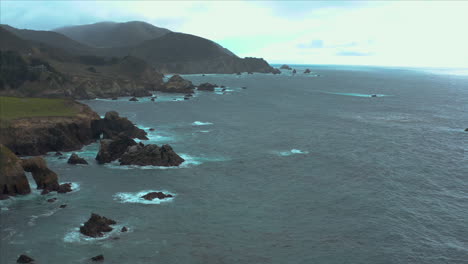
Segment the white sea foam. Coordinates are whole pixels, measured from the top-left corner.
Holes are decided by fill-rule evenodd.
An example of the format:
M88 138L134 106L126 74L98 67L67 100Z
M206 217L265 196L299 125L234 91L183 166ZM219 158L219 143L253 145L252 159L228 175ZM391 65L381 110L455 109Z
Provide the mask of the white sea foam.
M210 122L206 122L196 121L191 124L194 126L200 126L210 125L214 124Z
M37 219L40 218L52 216L54 214L59 210L61 209L59 208L54 208L56 209L49 210L42 214L38 215L32 215L29 221L28 220L28 225L30 226L34 226L36 222Z
M357 97L363 97L372 98L373 95L376 95L377 99L379 97L389 96L391 95L379 94L369 94L353 93L349 93L331 92L322 92L324 93L336 95L352 96Z
M119 224L117 225L112 225L110 226L114 229L110 232L104 232L102 237L95 237L97 238L86 236L84 235L79 232L79 228L73 228L73 229L64 235L63 241L67 243L91 243L98 242L104 240L106 240L112 237L122 234L120 231L123 226L126 226L123 224Z
M144 191L134 192L135 193L127 192L123 192L117 193L113 196L115 201L116 200L122 203L129 203L150 204L159 204L163 203L170 202L175 198L176 194L169 192L165 190L142 190ZM150 192L162 192L166 194L170 194L175 197L173 197L162 199L144 200L146 199L140 198Z
M284 151L274 152L277 154L281 156L289 156L297 154L307 154L310 152L306 151L305 151L297 149L292 149L288 151Z

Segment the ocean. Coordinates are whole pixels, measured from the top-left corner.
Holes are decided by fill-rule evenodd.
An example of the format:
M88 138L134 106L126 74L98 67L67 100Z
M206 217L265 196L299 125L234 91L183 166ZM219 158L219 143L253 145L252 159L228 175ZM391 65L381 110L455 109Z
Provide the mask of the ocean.
M46 157L49 167L58 174L61 182L73 182L76 191L62 195L52 194L41 196L37 190L29 195L0 202L0 263L13 263L20 254L27 254L40 263L89 263L89 258L103 253L106 263L132 264L155 263L205 264L214 263L342 264L347 263L435 263L468 263L468 132L463 132L468 126L468 74L452 73L445 70L346 66L294 65L299 73L238 75L207 74L183 76L195 83L208 82L226 86L226 91L198 92L191 100L183 100L183 95L160 94L154 103L148 99L130 103L128 99L83 101L101 115L114 109L143 129L155 128L144 143L169 144L187 160L178 168L120 166L116 164L98 165L94 160L99 144L92 144L76 152L91 163L87 166L72 166L51 154ZM99 239L88 239L78 233L79 226L87 220L92 212L117 220L117 231ZM138 198L147 191L164 191L175 195L171 200L148 202ZM52 197L58 197L56 204L45 201ZM306 67L312 70L310 75L301 74ZM129 228L127 233L118 232L123 225ZM59 209L59 204L67 204L67 208Z

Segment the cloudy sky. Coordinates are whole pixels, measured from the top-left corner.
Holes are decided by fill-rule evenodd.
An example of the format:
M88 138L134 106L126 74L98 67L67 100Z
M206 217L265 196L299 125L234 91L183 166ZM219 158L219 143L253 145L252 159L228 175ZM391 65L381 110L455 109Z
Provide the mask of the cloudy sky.
M468 35L466 31L468 24L468 1L369 1L217 1L175 1L169 2L157 1L12 1L0 1L0 23L9 24L15 27L42 30L49 30L60 26L85 24L103 21L123 22L136 20L145 21L174 31L188 33L214 40L242 57L247 56L262 57L273 63L382 65L403 66L468 67Z

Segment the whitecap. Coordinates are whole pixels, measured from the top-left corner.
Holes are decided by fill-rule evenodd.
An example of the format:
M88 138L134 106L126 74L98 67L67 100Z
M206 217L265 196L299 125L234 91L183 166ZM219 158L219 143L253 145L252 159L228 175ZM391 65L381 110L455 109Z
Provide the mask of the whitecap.
M28 225L30 226L34 226L37 219L39 218L52 216L54 214L59 210L61 209L59 208L55 208L55 209L47 211L45 213L38 215L32 215L30 220L28 221Z
M150 204L159 204L172 201L175 198L176 194L169 192L165 190L142 190L144 191L134 192L135 193L129 192L121 192L117 193L113 196L114 200L116 200L122 203L129 203ZM144 198L140 198L150 192L162 192L166 194L171 194L173 197L162 199L145 200Z
M281 156L289 156L297 154L307 154L310 152L306 151L305 151L297 149L292 149L288 151L284 151L274 152L277 154Z
M207 125L211 125L214 123L208 122L206 122L196 121L191 124L194 126L202 126Z
M380 97L389 96L391 95L380 94L370 94L352 93L348 93L330 92L322 92L324 93L338 95L350 96L359 97L364 97L371 98L375 95L375 97Z

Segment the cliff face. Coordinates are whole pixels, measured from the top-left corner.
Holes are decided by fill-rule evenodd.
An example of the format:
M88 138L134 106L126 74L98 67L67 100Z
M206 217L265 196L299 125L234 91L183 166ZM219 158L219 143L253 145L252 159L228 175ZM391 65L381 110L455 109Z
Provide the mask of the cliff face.
M40 155L50 151L69 151L79 149L85 145L94 141L99 137L100 133L95 127L95 122L101 118L87 106L83 104L72 101L69 102L78 110L78 115L67 117L44 117L22 118L4 122L0 135L0 142L9 148L18 155Z
M26 194L30 193L30 186L27 179L22 167L20 159L12 152L5 146L0 144L0 198L5 195L9 195Z

